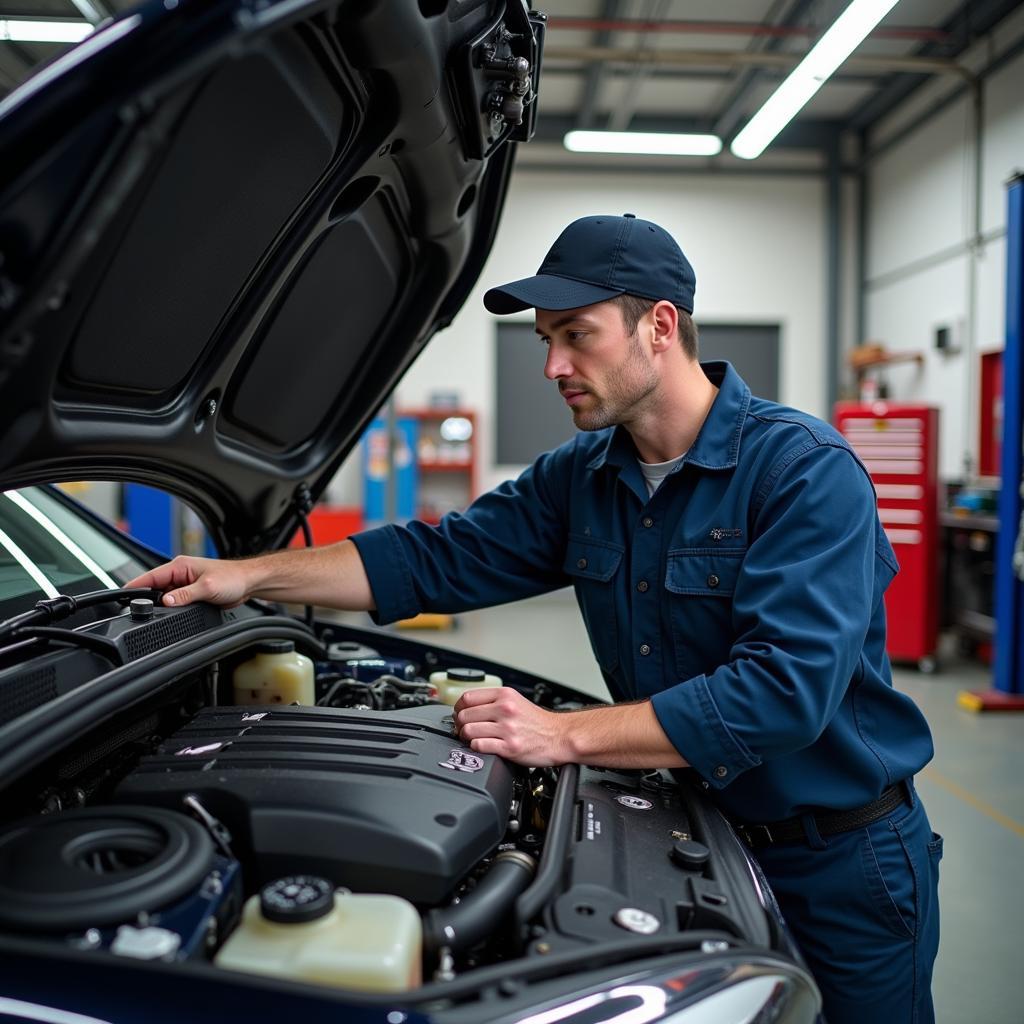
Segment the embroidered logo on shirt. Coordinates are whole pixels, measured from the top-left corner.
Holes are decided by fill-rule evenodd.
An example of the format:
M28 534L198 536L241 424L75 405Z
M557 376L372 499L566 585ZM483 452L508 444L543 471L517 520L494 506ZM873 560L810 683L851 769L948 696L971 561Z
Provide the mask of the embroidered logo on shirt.
M717 527L710 530L710 537L715 541L720 541L729 538L738 538L742 537L742 530L738 528L719 528Z

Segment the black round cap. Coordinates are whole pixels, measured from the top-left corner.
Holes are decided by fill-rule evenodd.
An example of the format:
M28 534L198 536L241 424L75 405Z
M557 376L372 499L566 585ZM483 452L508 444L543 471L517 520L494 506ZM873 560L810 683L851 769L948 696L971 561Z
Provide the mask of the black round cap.
M290 640L281 639L279 640L267 640L259 642L255 648L256 652L262 654L272 654L289 653L295 651L295 646L294 642Z
M135 598L130 601L129 606L130 615L132 619L148 619L154 615L154 603L151 599L145 598Z
M681 867L691 870L701 870L710 858L710 851L708 847L701 843L691 840L677 840L674 844L670 853L672 860Z
M486 676L485 672L478 669L466 667L457 667L448 669L447 674L448 679L453 681L462 683L481 682L485 680Z
M309 922L326 916L334 906L334 886L326 879L310 875L296 875L282 878L266 885L260 892L260 908L263 915L269 921L288 924Z

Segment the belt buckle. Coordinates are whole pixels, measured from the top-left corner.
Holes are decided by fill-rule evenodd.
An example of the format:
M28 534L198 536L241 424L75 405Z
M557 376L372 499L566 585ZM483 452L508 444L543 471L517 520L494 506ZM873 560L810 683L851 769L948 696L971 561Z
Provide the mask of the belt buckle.
M734 827L747 846L753 849L766 845L771 845L774 841L772 834L768 826L763 824L739 824Z

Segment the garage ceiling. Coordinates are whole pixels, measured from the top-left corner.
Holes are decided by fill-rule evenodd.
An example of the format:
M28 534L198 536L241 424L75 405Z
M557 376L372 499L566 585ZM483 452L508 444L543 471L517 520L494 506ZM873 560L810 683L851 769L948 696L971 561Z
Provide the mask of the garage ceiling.
M935 74L955 74L957 56L993 29L1024 0L902 0L808 104L762 157L750 164L727 153L730 140L847 5L849 0L548 0L534 0L550 16L536 141L521 153L520 164L618 167L666 165L666 158L596 156L566 153L560 140L573 128L714 133L722 137L726 148L717 158L683 158L689 166L756 171L820 163L822 151L838 130L862 131ZM0 17L86 18L94 23L134 6L129 0L0 0ZM65 48L55 44L0 41L0 97ZM681 158L669 158L676 169Z

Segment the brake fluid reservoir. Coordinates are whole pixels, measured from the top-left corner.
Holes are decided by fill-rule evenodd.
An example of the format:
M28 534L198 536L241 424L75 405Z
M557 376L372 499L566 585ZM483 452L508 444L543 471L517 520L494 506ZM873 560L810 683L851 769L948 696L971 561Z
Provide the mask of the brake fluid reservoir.
M304 705L315 705L315 675L313 663L309 658L296 652L294 643L289 640L271 640L256 644L256 654L236 667L233 677L234 699L238 705L289 704L295 702Z
M466 690L502 686L502 679L498 676L486 673L479 669L459 667L432 673L429 678L430 684L437 688L439 700L453 707Z
M421 918L411 903L392 895L337 893L329 881L313 876L299 875L276 880L246 902L240 923L215 956L216 965L229 969L319 983L363 991L400 992L421 985L422 931Z

